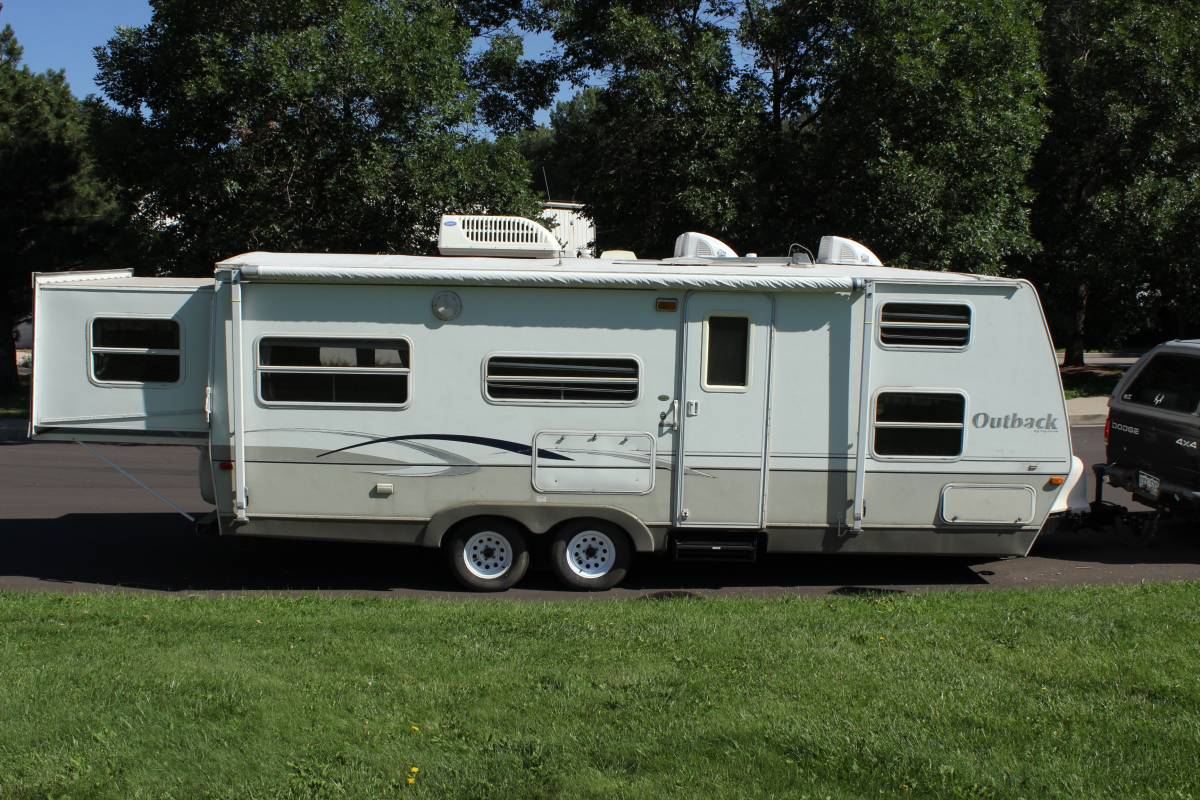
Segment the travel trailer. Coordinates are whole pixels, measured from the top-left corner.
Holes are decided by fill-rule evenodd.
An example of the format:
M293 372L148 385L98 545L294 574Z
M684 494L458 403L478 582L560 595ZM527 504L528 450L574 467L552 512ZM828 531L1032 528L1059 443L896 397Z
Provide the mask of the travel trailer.
M574 259L540 224L513 217L447 216L441 220L440 257L251 252L219 262L212 279L146 278L125 270L37 274L31 436L39 439L195 445L202 489L220 534L388 542L444 549L455 575L471 589L501 590L521 580L534 552L570 587L601 590L621 581L635 553L668 552L679 558L751 558L762 552L1024 556L1053 515L1086 508L1083 466L1073 455L1056 360L1037 294L1025 280L887 268L863 245L833 236L823 239L817 257L743 258L712 237L688 233L677 239L675 257L661 260Z

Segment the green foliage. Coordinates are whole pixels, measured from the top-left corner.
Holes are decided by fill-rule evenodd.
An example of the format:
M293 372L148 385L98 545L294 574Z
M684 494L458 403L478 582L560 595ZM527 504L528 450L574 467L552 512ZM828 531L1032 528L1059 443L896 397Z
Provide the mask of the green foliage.
M1195 762L1200 729L1200 680L1196 668L1200 586L1187 584L775 600L653 600L552 603L257 597L218 598L13 594L0 597L0 719L0 796L130 798L386 798L407 796L491 798L859 798L1190 798L1200 792Z
M559 66L554 59L538 61L523 58L523 39L515 33L507 32L492 37L489 47L472 62L472 84L479 93L479 111L484 122L495 132L505 134L528 130L534 127L534 113L550 104L557 86Z
M756 53L760 93L770 104L763 176L758 182L766 237L771 229L797 230L781 212L798 221L809 238L834 231L862 239L893 265L996 273L1010 255L1030 252L1035 246L1029 234L1027 174L1043 130L1035 5L1027 0L955 0L787 0L752 4L741 34Z
M127 178L130 191L140 198L141 220L161 235L162 255L177 269L205 273L215 259L252 249L421 252L431 249L439 212L448 211L534 212L526 163L511 143L483 141L472 135L476 102L466 74L471 31L450 5L417 1L241 0L226 3L162 0L145 28L123 28L97 53L100 85L119 108L105 118L107 164Z
M1200 3L1099 0L1048 0L1043 26L1043 62L1049 85L1050 131L1042 147L1033 176L1038 193L1036 231L1045 252L1029 266L1029 273L1045 287L1057 330L1068 340L1068 361L1080 362L1085 336L1117 345L1123 333L1135 332L1148 322L1167 335L1200 334L1196 311L1200 293L1200 131Z
M792 241L813 242L822 233L841 232L869 242L888 261L900 265L998 273L1008 257L1036 249L1029 232L1027 173L1043 131L1036 6L1029 0L936 2L929 0L753 0L737 16L731 4L695 2L628 3L550 2L552 23L567 66L577 76L603 76L603 83L552 115L553 144L526 136L526 153L575 176L604 241L661 253L676 232L701 228L744 248L783 253ZM735 43L752 55L753 64L732 57Z
M9 30L0 41L0 252L17 269L4 271L4 304L23 305L28 268L109 261L204 274L216 259L250 249L422 252L433 246L437 213L452 210L535 215L541 194L587 202L602 245L665 256L679 231L710 231L740 249L776 254L830 232L861 239L892 265L1028 275L1041 287L1058 339L1069 339L1069 361L1079 361L1085 339L1113 345L1147 336L1200 334L1200 224L1200 0L745 0L474 0L452 4L437 0L157 0L148 26L119 29L97 56L108 103L72 101L60 74L33 75L19 66L20 50ZM551 30L560 52L536 60L525 55L521 33ZM548 129L532 125L565 76L581 90L552 111Z
M68 88L62 72L35 73L21 65L22 50L10 25L0 30L0 396L18 389L12 340L8 335L18 316L27 311L31 270L48 271L84 264L100 250L116 209L110 189L93 173L85 115Z
M669 254L674 236L687 229L702 229L720 236L736 234L740 198L751 175L740 161L742 143L752 136L754 112L738 88L729 32L714 19L726 10L724 4L691 0L651 3L554 0L548 3L556 39L563 48L565 68L578 79L602 70L607 81L558 108L552 118L555 137L549 160L570 165L569 172L594 216L601 245L628 248L648 256Z

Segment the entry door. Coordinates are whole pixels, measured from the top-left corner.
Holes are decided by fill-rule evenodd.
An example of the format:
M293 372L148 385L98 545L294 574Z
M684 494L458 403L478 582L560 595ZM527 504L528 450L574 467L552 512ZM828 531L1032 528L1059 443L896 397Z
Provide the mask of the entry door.
M744 293L693 293L686 298L684 318L684 367L681 378L680 439L676 460L676 485L675 524L681 526L761 528L765 487L766 425L773 302L768 295Z

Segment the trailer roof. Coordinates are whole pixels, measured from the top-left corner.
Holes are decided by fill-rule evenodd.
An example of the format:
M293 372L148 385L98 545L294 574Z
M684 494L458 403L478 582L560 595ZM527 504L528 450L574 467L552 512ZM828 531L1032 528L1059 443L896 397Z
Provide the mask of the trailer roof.
M693 258L648 260L576 259L540 259L250 252L217 263L218 272L238 270L243 280L276 282L513 285L552 287L634 288L686 288L811 291L849 291L869 281L916 283L1012 283L1012 279L883 267L793 264L777 258L708 260Z

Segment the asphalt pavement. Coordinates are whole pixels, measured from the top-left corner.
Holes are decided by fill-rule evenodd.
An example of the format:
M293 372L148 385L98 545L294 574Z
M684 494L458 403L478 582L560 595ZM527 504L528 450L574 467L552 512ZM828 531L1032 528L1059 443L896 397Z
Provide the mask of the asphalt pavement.
M532 572L518 587L500 595L474 595L460 590L437 552L399 546L198 536L188 522L76 444L30 443L14 435L0 445L0 589L64 592L103 591L221 594L245 593L342 594L406 597L495 598L538 601L581 597L563 589L545 572ZM660 557L639 557L623 586L589 599L674 596L682 594L755 596L849 594L867 591L900 592L997 587L1129 583L1145 581L1200 579L1200 544L1195 531L1169 531L1152 548L1130 548L1111 530L1072 530L1043 535L1030 558L1002 560L826 555L770 555L755 564L675 563ZM209 509L198 494L195 448L109 445L94 449L139 477L178 506L199 514ZM1072 428L1076 451L1088 465L1103 458L1102 428ZM1108 498L1129 504L1129 495L1108 490Z

